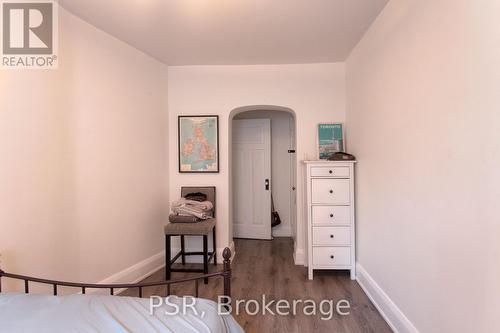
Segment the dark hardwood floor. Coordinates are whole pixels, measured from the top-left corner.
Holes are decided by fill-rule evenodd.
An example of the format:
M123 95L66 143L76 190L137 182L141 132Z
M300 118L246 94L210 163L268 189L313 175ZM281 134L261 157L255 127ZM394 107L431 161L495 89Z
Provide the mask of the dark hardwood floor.
M236 299L248 299L262 300L262 294L266 294L266 299L287 299L290 303L295 299L312 299L319 302L324 299L330 299L336 302L342 299L348 300L351 306L350 314L346 316L341 316L335 312L331 320L321 320L322 316L319 312L316 316L306 316L300 310L296 316L286 316L260 315L252 316L242 313L234 316L245 331L250 333L277 332L392 332L384 320L356 282L350 280L348 272L336 271L321 271L316 273L313 281L307 280L307 269L302 266L296 266L293 262L293 241L288 238L276 238L271 241L246 240L241 239L235 240L236 256L232 264L233 271L232 282L232 292L233 306ZM222 294L222 278L214 278L205 286L200 280L200 297L217 300L217 295ZM179 295L194 295L194 283L172 286L172 293ZM166 295L166 288L149 288L144 290L144 298L153 295ZM145 280L156 281L164 279L164 272L162 269ZM120 295L137 296L137 290L127 290ZM215 266L211 264L210 271L223 269L221 265ZM173 278L186 276L186 273L174 273Z

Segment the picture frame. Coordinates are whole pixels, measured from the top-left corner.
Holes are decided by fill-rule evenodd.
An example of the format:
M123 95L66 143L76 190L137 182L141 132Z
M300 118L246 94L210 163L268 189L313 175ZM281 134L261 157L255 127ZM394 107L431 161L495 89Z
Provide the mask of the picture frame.
M180 115L178 118L178 163L179 173L219 173L219 115Z
M334 153L339 152L345 152L345 132L343 123L319 123L317 130L317 142L318 160L328 160Z

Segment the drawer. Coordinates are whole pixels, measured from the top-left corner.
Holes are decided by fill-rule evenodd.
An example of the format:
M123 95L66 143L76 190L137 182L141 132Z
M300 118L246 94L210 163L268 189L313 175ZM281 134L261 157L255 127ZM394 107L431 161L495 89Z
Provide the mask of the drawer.
M314 266L323 266L321 267L330 266L351 266L351 251L350 247L313 247L312 251L313 263Z
M350 179L312 179L312 189L311 187L312 195L312 204L327 204L350 205Z
M312 241L313 245L351 245L351 227L313 227L312 234Z
M311 176L314 177L332 177L349 178L350 174L350 168L348 167L325 167L321 166L323 167L311 167Z
M315 225L327 225L325 226L334 225L351 225L351 206L312 206L312 224Z

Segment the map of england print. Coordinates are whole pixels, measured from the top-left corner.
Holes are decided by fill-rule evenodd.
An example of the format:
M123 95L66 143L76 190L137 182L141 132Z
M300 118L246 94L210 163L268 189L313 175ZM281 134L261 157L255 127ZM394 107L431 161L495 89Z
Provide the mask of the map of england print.
M179 142L179 172L184 173L215 173L219 172L218 149L218 116L179 116L178 120Z

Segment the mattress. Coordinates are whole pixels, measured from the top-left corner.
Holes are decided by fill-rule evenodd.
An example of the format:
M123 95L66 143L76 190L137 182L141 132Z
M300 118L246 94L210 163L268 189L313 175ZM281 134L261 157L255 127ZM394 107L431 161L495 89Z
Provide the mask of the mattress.
M244 331L230 315L218 315L217 304L209 300L197 298L193 309L188 307L186 313L181 312L183 304L190 304L194 300L184 301L187 299L174 296L167 298L170 304L162 303L151 312L150 299L144 298L92 295L79 295L55 296L13 293L0 293L0 332L128 332L138 332L142 333L155 332L204 332L239 333ZM158 306L161 300L155 299L154 304ZM174 314L176 307L181 310L179 314Z

